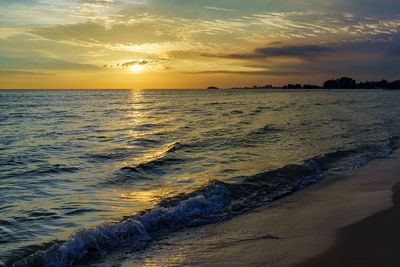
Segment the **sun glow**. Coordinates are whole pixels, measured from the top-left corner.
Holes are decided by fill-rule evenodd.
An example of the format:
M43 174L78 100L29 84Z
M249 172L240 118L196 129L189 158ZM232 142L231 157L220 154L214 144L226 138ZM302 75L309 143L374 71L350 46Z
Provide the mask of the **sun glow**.
M145 68L145 66L140 64L136 64L132 66L131 69L132 71L137 72L143 71Z

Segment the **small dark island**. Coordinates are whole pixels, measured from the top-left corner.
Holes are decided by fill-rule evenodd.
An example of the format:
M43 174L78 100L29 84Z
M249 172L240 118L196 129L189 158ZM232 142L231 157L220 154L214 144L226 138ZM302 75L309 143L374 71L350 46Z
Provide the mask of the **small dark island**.
M207 89L207 90L214 89L220 89L217 87L213 86L209 86Z

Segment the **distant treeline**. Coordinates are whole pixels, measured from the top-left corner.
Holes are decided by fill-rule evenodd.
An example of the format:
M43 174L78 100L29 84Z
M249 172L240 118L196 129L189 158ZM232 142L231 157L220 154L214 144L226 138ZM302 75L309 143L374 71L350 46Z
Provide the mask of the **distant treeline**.
M304 84L306 85L296 84L289 84L283 87L283 89L323 89L321 88L328 89L400 89L400 80L396 80L389 83L387 80L375 81L369 81L357 83L355 80L349 77L342 77L335 80L334 79L330 80L324 82L323 86L312 85Z
M400 80L396 80L391 82L386 81L388 80L374 81L369 81L357 83L354 79L347 77L343 77L335 80L329 80L324 83L323 87L326 89L376 89L380 88L385 89L400 89Z

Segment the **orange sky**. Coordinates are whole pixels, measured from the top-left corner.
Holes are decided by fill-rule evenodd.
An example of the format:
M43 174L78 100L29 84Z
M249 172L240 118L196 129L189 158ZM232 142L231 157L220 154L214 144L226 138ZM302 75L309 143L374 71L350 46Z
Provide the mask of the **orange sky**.
M202 88L212 85L220 87L249 86L270 84L277 86L293 82L321 84L324 80L349 75L359 80L370 79L398 79L400 67L397 62L400 56L399 47L400 12L397 1L387 0L376 2L367 0L331 1L276 1L203 0L199 1L163 0L137 0L133 1L101 0L61 0L56 2L48 0L4 0L0 4L3 13L0 17L0 88Z

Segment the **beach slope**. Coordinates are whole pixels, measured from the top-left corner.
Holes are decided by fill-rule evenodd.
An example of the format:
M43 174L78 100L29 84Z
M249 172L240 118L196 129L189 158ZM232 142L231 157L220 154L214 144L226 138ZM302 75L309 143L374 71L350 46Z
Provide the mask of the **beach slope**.
M396 230L400 222L400 186L396 185L400 180L400 154L398 150L387 158L375 160L360 168L326 176L322 181L266 206L261 207L251 212L237 216L228 221L186 230L173 234L169 237L154 244L140 256L128 257L121 266L132 266L145 264L159 266L187 265L206 266L356 266L400 266L400 261L395 253L400 251L400 232ZM393 198L392 187L395 193Z

